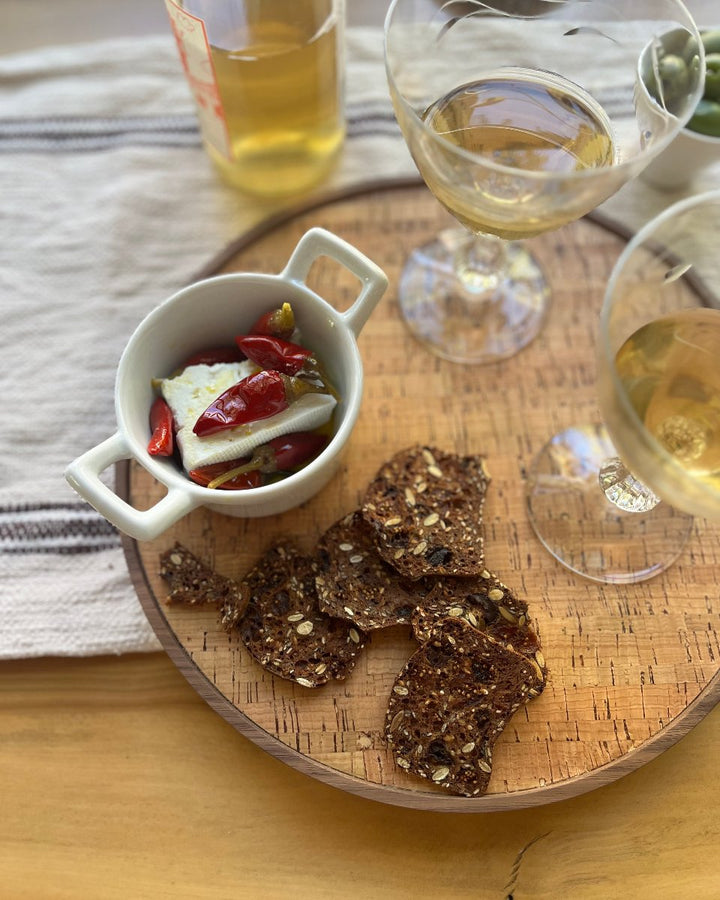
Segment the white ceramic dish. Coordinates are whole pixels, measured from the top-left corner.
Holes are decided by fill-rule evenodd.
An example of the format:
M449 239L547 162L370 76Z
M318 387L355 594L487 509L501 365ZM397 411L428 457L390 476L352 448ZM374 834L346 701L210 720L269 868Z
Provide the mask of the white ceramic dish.
M244 273L222 275L192 284L167 299L143 320L128 342L119 364L115 385L116 433L72 462L64 474L70 485L116 527L139 540L152 540L193 509L202 506L222 514L239 517L257 517L278 514L305 502L325 486L338 468L341 452L350 436L360 409L364 374L356 338L388 285L384 272L351 245L326 230L314 227L301 238L283 271L279 275ZM339 394L333 438L323 452L299 472L273 484L242 491L211 490L191 482L171 459L149 455L146 448L150 437L149 410L154 397L152 379L169 375L184 359L204 348L231 343L233 336L247 330L259 316L286 301L290 302L306 345L317 350ZM134 459L167 488L167 494L149 510L137 510L120 498L99 478L103 471L121 459ZM312 265L319 256L328 256L347 268L361 283L359 294L348 311L339 312L309 288L305 280Z
M662 190L677 190L688 185L696 175L709 166L720 161L720 138L701 134L685 127L663 152L644 169L640 176L644 181Z
M684 127L639 175L641 179L656 188L668 191L678 190L687 186L697 174L709 166L720 161L720 138L700 133ZM687 37L684 32L672 31L663 36L662 40L668 52L675 53L681 52ZM642 83L647 83L652 70L650 54L650 45L640 58L639 72Z

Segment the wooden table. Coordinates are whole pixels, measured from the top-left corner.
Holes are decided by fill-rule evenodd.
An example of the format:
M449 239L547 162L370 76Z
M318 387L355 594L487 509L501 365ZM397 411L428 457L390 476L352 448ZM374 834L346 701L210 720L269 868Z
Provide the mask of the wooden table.
M516 898L589 900L593 898L717 898L720 882L717 849L720 838L720 780L717 773L717 747L720 742L720 708L714 711L675 746L644 767L613 784L578 798L534 809L482 815L452 815L391 807L356 797L310 779L262 752L207 707L163 653L112 658L30 660L0 663L0 896L9 900L136 898L363 898Z

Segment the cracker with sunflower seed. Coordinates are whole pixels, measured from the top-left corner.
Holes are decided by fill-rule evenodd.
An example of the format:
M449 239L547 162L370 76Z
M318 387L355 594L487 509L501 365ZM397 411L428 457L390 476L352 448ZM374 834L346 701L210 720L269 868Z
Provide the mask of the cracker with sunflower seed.
M362 504L363 517L373 528L376 548L382 559L404 576L414 580L431 575L460 576L478 575L485 568L482 516L486 493L490 480L483 458L444 452L432 447L418 445L397 453L381 468L366 490Z
M494 745L514 713L541 689L542 682L528 658L502 644L460 618L447 618L438 622L429 639L409 659L392 686L386 715L385 735L397 765L407 772L427 779L456 795L471 797L486 793L492 772Z
M241 586L248 599L247 610L236 626L244 645L256 661L272 674L295 682L305 687L317 687L333 679L342 680L351 672L367 639L365 633L351 622L325 614L320 610L315 583L317 568L313 558L302 553L292 545L286 542L272 546L242 580Z
M316 580L320 609L327 614L349 619L366 632L399 624L409 624L414 610L434 585L408 579L383 560L376 550L372 527L366 523L359 509L334 523L320 538L316 550L318 572Z
M204 563L187 548L177 541L173 547L161 554L159 573L168 586L167 603L172 604L181 603L193 606L213 605L219 609L222 624L227 627L241 618L247 606L248 599L238 582L221 575Z
M478 576L438 579L415 610L411 619L414 637L421 643L429 639L438 623L446 617L463 619L474 627L486 632L489 636L533 660L544 681L546 674L545 662L541 652L539 638L528 622L528 604L494 574L486 569Z

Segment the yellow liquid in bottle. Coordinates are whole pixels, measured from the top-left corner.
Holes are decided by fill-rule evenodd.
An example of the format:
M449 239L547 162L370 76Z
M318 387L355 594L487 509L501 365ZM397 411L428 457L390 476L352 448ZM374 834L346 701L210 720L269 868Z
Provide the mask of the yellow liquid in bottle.
M227 125L232 157L228 159L210 144L206 149L227 180L246 191L265 196L292 194L308 188L327 174L343 141L345 131L342 88L342 71L339 23L331 17L316 32L313 4L307 8L301 3L294 7L292 21L260 21L223 37L223 46L214 46L211 32L211 55Z

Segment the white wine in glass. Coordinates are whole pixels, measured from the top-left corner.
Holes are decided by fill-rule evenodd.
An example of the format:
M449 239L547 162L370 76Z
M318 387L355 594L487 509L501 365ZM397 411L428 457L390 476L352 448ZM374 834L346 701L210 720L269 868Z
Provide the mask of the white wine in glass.
M645 427L678 468L683 470L684 478L691 479L702 492L701 503L707 513L720 517L720 313L717 309L697 308L678 311L644 325L621 345L615 360L616 373L629 402Z
M589 168L613 165L614 153L610 122L600 106L580 90L564 84L549 74L509 69L493 76L462 86L436 101L423 115L424 122L445 139L468 152L491 155L497 161L529 171L564 174ZM463 193L448 191L442 177L430 168L425 175L427 186L469 231L495 235L509 240L530 237L567 223L568 211L547 204L547 217L527 218L524 211L527 197L513 178L491 177ZM508 215L509 204L516 206L513 215Z
M703 88L703 58L696 26L680 0L639 0L624 4L602 0L493 0L451 0L443 5L422 0L392 0L385 23L386 73L396 116L417 168L433 194L464 228L448 227L435 241L414 251L403 270L398 291L399 306L412 333L439 356L458 362L493 362L513 355L539 333L550 297L540 261L519 241L572 222L596 207L642 170L670 141L692 114ZM669 29L683 39L688 51L687 78L671 100L651 93L640 73L640 59Z
M715 190L675 204L648 224L631 240L610 275L601 317L598 347L598 389L604 425L571 428L553 437L537 457L528 481L528 508L533 527L547 549L564 565L596 581L637 582L663 572L681 553L690 534L694 515L720 520L720 256L717 245L720 222L720 192Z

